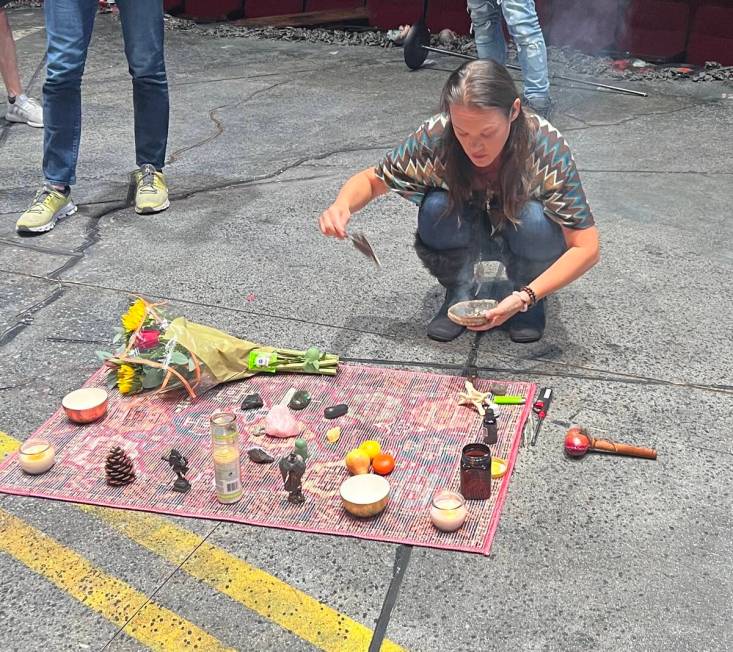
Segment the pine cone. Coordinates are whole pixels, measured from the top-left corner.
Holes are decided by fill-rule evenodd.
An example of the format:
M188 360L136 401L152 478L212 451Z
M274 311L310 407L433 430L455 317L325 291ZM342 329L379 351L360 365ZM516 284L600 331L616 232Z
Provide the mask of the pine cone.
M107 479L107 484L114 487L124 486L132 482L135 478L135 474L133 468L133 463L129 456L119 447L114 447L110 452L107 457L105 468Z

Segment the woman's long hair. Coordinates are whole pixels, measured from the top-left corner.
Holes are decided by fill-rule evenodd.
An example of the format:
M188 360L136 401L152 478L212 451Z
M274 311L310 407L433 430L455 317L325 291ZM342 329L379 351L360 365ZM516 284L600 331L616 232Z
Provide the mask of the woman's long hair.
M509 117L518 94L515 85L506 68L492 60L476 60L464 64L450 75L443 89L441 100L441 110L447 114L451 105L459 105L478 108L499 108ZM520 110L519 115L511 124L508 139L500 155L501 163L498 178L498 197L503 213L509 221L516 223L523 206L528 199L530 179L530 127L524 111ZM446 168L445 175L452 204L457 207L463 205L471 199L475 169L457 138L449 119L443 138Z

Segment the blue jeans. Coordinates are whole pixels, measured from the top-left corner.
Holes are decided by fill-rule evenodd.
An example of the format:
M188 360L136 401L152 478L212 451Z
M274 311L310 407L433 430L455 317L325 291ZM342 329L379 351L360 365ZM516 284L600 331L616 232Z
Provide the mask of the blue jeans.
M44 118L44 144L43 171L46 181L60 185L70 185L76 182L76 168L81 132L81 82L99 0L45 0L44 9L47 37L47 75L43 90ZM138 166L149 163L161 170L164 166L169 120L169 100L164 55L163 0L117 0L121 21L127 60L132 80L135 131L136 161Z
M516 287L527 285L553 264L566 250L566 244L561 227L546 217L541 202L530 200L526 203L520 216L520 222L516 227L510 223L506 223L498 235L490 236L491 229L487 213L483 210L471 207L451 210L447 192L443 190L434 190L426 194L418 213L418 231L420 238L426 246L437 251L464 249L473 260L495 260L504 263L508 277Z
M472 21L478 56L482 59L493 59L502 64L506 64L506 44L502 27L502 13L507 24L509 32L517 46L519 62L522 70L524 83L524 94L527 99L543 105L549 98L549 82L546 46L535 8L534 0L468 0L468 8Z

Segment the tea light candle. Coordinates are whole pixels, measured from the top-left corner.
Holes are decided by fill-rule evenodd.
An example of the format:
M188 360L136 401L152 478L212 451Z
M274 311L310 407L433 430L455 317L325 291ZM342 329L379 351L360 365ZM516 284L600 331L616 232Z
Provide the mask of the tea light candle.
M436 493L432 500L430 511L430 518L433 525L441 531L452 532L457 530L464 525L467 515L464 497L459 493L446 490L441 490Z
M30 474L42 474L49 470L55 463L55 448L48 442L41 439L29 439L21 445L18 457L19 464L23 471Z

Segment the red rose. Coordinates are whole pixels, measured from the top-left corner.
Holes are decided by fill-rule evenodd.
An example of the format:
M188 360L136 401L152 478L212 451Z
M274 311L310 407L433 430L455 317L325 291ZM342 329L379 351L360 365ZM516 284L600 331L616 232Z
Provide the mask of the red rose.
M137 334L135 343L137 348L141 351L145 351L154 347L158 344L160 336L160 332L156 330L149 329L145 330L142 330Z

